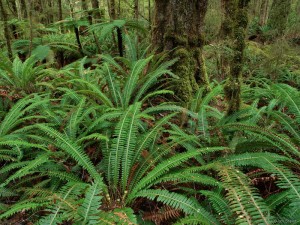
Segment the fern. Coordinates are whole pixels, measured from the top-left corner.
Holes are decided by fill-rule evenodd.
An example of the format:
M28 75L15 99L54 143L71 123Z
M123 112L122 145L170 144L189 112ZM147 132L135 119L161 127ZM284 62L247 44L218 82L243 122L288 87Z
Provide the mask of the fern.
M235 123L231 124L228 124L222 127L224 128L228 128L246 131L263 139L269 142L280 149L281 150L285 153L289 155L289 153L293 154L296 156L300 156L300 154L296 146L289 140L281 137L281 136L270 130L264 129L256 126L252 126L240 123Z
M212 205L213 208L216 212L221 221L226 224L233 224L232 218L233 218L232 212L230 209L229 205L229 201L222 196L219 192L216 191L202 190L201 189L200 193L203 194Z
M72 201L72 196L77 196L80 194L80 190L85 187L83 183L69 183L66 185L60 190L59 195L54 195L53 197L59 201L59 204L52 206L53 207L49 209L50 212L51 213L38 221L38 224L43 225L52 225L60 223L66 219L69 219L66 213L64 213L65 211L70 209L75 211L76 207L71 204L73 203L69 202L70 198Z
M137 193L137 196L141 197L145 197L150 199L152 200L156 200L172 207L173 208L182 210L187 214L197 215L197 217L202 219L202 223L205 224L219 224L219 222L195 201L186 197L183 195L175 193L170 193L169 191L156 189L156 190L147 189Z
M94 166L86 154L82 151L81 147L71 141L67 136L60 133L55 130L54 129L43 124L37 124L36 126L46 134L50 137L54 139L57 146L66 152L79 163L82 167L86 169L94 179L98 181L102 180L101 176L99 174L96 170Z
M171 169L181 164L191 158L202 154L202 149L197 149L199 150L178 154L177 155L172 157L166 161L164 161L158 165L143 178L139 181L139 182L133 189L131 193L128 197L129 202L135 195L135 193L145 188L148 188L152 186L154 182ZM222 150L225 148L212 148L210 149L214 151L217 150Z
M19 203L14 205L5 212L6 213L0 214L0 219L7 218L13 215L18 212L23 211L34 210L42 207L50 203L46 202L42 203L37 203L31 202L33 203L28 202L24 203L19 202Z
M221 167L219 172L222 178L225 187L227 191L226 198L229 200L232 211L236 213L237 218L235 224L269 224L271 219L270 214L268 208L261 197L257 194L255 189L249 186L249 182L244 175L240 172L232 168L225 167Z
M108 167L111 173L108 173L110 181L113 181L113 185L116 186L118 182L119 176L119 169L122 168L122 176L121 180L124 191L127 185L127 180L132 163L133 156L133 152L135 145L136 141L137 129L137 115L141 104L135 104L130 107L121 119L116 127L115 132L116 139L113 139L112 150L108 159ZM121 163L121 157L124 158Z
M80 215L80 219L82 224L98 224L100 211L99 209L101 205L101 196L99 196L101 193L101 187L99 183L95 183L89 187L86 193L86 196L82 204L78 209L78 215Z
M34 160L30 161L30 163L29 163L25 166L19 170L3 182L0 186L0 187L4 187L5 186L10 182L18 178L20 178L27 175L32 173L33 172L32 170L46 162L47 162L49 156L48 154L44 154L38 157Z
M295 115L298 122L300 122L300 105L299 98L300 94L299 91L292 87L288 85L284 84L276 84L272 86L271 89L275 91L275 95L282 103L288 107L289 112Z

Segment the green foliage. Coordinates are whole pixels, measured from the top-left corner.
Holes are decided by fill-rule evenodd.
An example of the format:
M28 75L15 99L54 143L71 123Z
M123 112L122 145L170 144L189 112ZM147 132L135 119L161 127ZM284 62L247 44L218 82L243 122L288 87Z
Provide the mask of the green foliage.
M170 68L180 59L170 59L168 54L152 54L146 22L126 19L107 20L106 15L90 24L86 19L78 17L86 11L75 12L80 5L70 5L72 17L51 25L33 24L33 39L26 31L18 33L21 37L13 41L13 52L19 55L11 62L4 53L0 55L0 224L10 224L19 219L28 224L214 224L267 224L291 222L298 225L300 202L299 153L300 136L299 67L298 49L292 42L284 40L264 45L262 40L273 30L266 26L258 26L258 19L254 21L250 32L261 32L261 42L247 41L246 62L242 67L245 80L242 86L243 102L239 111L227 117L223 89L227 67L225 61L232 60L234 51L221 41L216 41L222 19L220 2L211 0L205 30L211 44L204 47L204 55L210 77L210 88L200 87L184 105L172 102L177 97L169 90L174 78L182 85ZM117 57L117 30L121 31L124 57ZM19 21L11 20L9 25L16 25L16 31L31 24L27 20ZM292 21L297 21L294 10L289 16L286 34L291 35ZM73 28L78 28L84 52L79 51ZM121 1L121 14L128 17L123 7L130 11L131 6ZM209 19L212 15L218 18L213 21Z

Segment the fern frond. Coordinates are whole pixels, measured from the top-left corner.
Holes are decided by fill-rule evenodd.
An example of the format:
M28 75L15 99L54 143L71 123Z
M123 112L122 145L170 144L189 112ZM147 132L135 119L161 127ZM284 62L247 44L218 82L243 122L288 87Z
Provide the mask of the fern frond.
M75 140L76 139L76 135L78 131L78 124L81 116L82 116L84 110L85 102L86 104L86 99L84 98L82 98L77 106L75 111L71 114L68 124L65 130L66 130L67 133L69 138L73 140Z
M49 155L48 154L44 154L31 161L26 165L22 168L16 172L2 183L0 186L0 187L4 187L5 186L10 182L15 179L20 178L29 174L32 173L35 168L47 162L48 160Z
M248 125L240 123L231 123L233 124L228 124L221 127L226 128L238 130L239 130L251 133L251 134L259 137L269 142L280 149L281 150L288 155L292 154L299 157L300 153L297 147L291 141L280 136L274 132L270 130L261 128L262 127Z
M83 85L87 87L85 88L86 87L79 88L78 93L81 93L88 96L91 96L101 101L106 105L109 107L113 107L113 103L111 101L100 89L98 85L82 79L73 79L68 82L78 85Z
M17 196L17 194L11 190L3 187L0 187L0 197L8 197Z
M128 197L128 201L134 200L132 199L135 198L135 193L145 188L148 188L152 186L154 182L171 169L180 165L189 159L202 154L204 149L196 149L198 150L178 154L170 158L166 161L164 161L159 164L136 184L132 191L129 195ZM218 147L213 147L209 148L212 151L223 150L226 148Z
M203 224L219 224L219 222L211 215L198 203L194 200L187 198L186 196L165 190L155 189L157 190L151 189L145 189L147 190L139 191L137 194L138 197L145 197L149 199L158 201L170 206L175 209L180 209L187 214L190 214L195 215L203 220Z
M276 97L287 107L290 113L295 115L298 122L300 122L300 92L296 89L286 84L274 84L271 88L275 93Z
M70 208L73 210L77 209L69 203L68 199L74 197L78 198L79 193L80 195L80 190L84 188L85 187L84 183L69 183L63 187L60 191L58 195L52 196L51 195L51 199L53 197L59 201L59 203L51 207L47 206L49 207L50 214L40 219L37 224L42 225L52 225L57 224L63 222L64 219L71 219L67 217L66 218L67 214L62 213L66 210Z
M219 173L221 176L225 187L227 191L226 198L229 200L231 209L235 213L237 218L236 221L237 224L270 224L271 216L268 208L262 199L254 188L250 187L250 182L247 180L245 175L233 168L222 166L220 169Z
M131 73L129 75L125 84L124 91L123 100L124 98L124 105L127 107L132 97L133 92L134 90L137 86L137 84L139 76L149 62L152 58L154 56L151 56L146 59L143 59L139 60L135 63L134 64L131 69Z
M46 134L50 137L54 139L57 146L66 152L74 159L84 168L85 168L94 179L99 181L103 179L101 177L89 158L88 157L83 151L80 146L70 140L67 136L60 133L52 128L51 128L46 125L42 124L37 124L36 126Z
M90 186L86 192L86 195L84 200L82 204L78 209L78 214L81 218L80 219L82 224L97 224L99 220L100 212L101 201L102 197L100 195L102 191L100 186L99 183L94 183L94 184Z
M28 202L26 203L21 203L15 204L5 212L2 214L0 214L0 219L8 218L15 214L16 213L21 212L19 211L23 211L34 210L43 207L48 204L50 203L48 202L40 203Z
M120 121L117 125L115 129L115 137L117 137L113 139L111 153L108 160L108 167L110 171L108 175L110 181L113 181L113 185L116 187L119 180L119 173L121 167L121 179L123 190L125 190L127 185L127 181L130 171L132 163L132 160L134 156L134 150L137 138L137 128L138 130L137 123L138 115L141 105L140 103L136 103L138 104L131 105L122 117Z
M115 75L111 70L108 64L106 63L104 63L103 68L105 76L105 78L108 84L111 97L112 97L113 101L116 105L118 108L121 103L122 108L123 106L123 100L124 99L120 98L120 91L121 91L119 86L117 82L118 82L115 77Z
M212 205L213 209L215 210L219 217L222 222L224 222L224 224L233 224L232 217L233 219L233 217L229 204L228 200L224 198L221 194L216 192L217 191L201 190L200 193L203 194Z
M153 140L162 127L164 125L169 122L169 120L175 116L176 114L177 113L173 113L164 117L160 120L155 123L154 127L153 127L138 140L137 146L138 146L134 157L133 162L136 162L140 155L143 150L148 148L149 145Z

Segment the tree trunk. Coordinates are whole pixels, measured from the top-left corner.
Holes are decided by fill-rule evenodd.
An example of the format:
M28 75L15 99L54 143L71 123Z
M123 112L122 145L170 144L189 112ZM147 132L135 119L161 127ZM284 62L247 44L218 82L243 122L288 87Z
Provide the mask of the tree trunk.
M49 24L50 24L54 23L54 17L52 13L48 13L48 18ZM52 0L48 0L48 10L46 10L50 12L53 7L53 5Z
M117 19L116 18L116 9L115 0L109 0L109 10L110 18L113 20Z
M261 26L265 26L267 23L269 8L269 0L265 0L265 2L264 0L261 6L260 17L259 25Z
M204 24L204 19L207 9L208 0L167 0L163 1L159 0L155 0L155 15L153 23L152 38L152 43L157 52L160 52L174 50L170 53L170 57L179 59L172 69L174 73L180 77L175 89L177 96L182 100L186 102L190 100L191 96L195 93L198 88L198 84L203 84L208 85L208 81L203 61L202 53L202 49L204 42L203 28Z
M89 11L88 6L86 0L82 0L81 3L82 9L84 12L83 14L85 18L87 18L89 22L89 24L92 24L92 13Z
M219 34L221 38L232 38L233 31L234 27L234 23L235 17L233 14L235 13L236 8L236 4L234 0L222 0L222 7L224 14L224 19L221 26L220 32Z
M139 0L134 0L134 17L137 21L139 17Z
M124 53L123 46L123 39L122 32L121 28L117 27L116 26L117 36L117 45L119 52L119 54L122 58L124 54L123 51ZM110 0L110 6L109 10L110 12L110 16L111 20L115 20L117 19L116 10L115 0ZM114 32L113 34L113 38L115 41Z
M284 33L286 26L289 14L291 9L291 5L292 1L290 0L274 0L272 5L271 8L268 25L269 25L270 28L274 30L274 36L277 37L282 36Z
M13 12L14 17L18 17L18 12L17 5L15 0L10 0L9 2L11 6L12 14ZM18 34L17 27L13 22L10 26L14 37L14 39L18 39Z
M262 5L262 1L261 0L257 0L255 1L254 10L254 16L259 18ZM265 2L264 0L263 2Z
M91 1L93 10L93 16L94 20L100 20L102 16L101 14L98 0L93 0Z
M83 50L80 38L79 30L77 25L75 24L74 23L73 27L76 40L79 52L82 55L80 56L84 56ZM70 11L71 17L74 21L74 13L73 2L72 4L71 0L69 0Z
M24 20L24 18L27 18L28 13L27 12L27 8L26 1L24 0L20 0L21 10L23 10L23 15L22 15Z
M231 6L230 15L227 16L233 18L227 21L233 23L227 27L232 27L231 33L227 34L233 37L233 45L234 55L232 60L230 64L230 68L229 77L226 83L224 88L225 96L228 102L227 114L230 115L239 110L241 102L241 90L242 74L245 44L246 29L248 24L248 20L247 7L249 3L249 0L231 0Z
M63 19L62 2L62 0L58 0L58 17L59 21L62 21ZM63 28L61 25L61 30L63 30Z
M8 52L8 55L11 60L13 60L13 56L12 51L10 39L8 23L8 19L5 9L4 10L3 0L0 0L0 9L2 17L2 19L4 23L4 34L6 39L6 43Z
M151 19L152 21L151 16L152 16L151 9L151 0L148 0L148 8L149 20L149 24L151 24Z
M97 51L99 54L101 51L100 44L98 39L95 33L96 32L92 32L95 43L96 43ZM92 25L93 21L93 14L95 13L88 12L88 20L90 25ZM82 0L82 7L86 12L88 9L87 4L85 0ZM98 7L98 13L99 11L99 5L97 5L99 3L96 1L97 4L95 4L95 2L94 1L93 7L96 6L94 7Z
M32 4L32 0L28 0L27 10L27 14L29 15L27 15L29 22L30 38L29 51L29 55L30 57L33 47L33 23L32 14L32 10L31 6L32 8L31 2Z
M58 0L58 20L61 21L63 20L62 2L62 0ZM63 67L64 65L64 54L63 50L59 50L58 55L60 67ZM60 27L61 34L62 33L64 33L64 28L62 24Z

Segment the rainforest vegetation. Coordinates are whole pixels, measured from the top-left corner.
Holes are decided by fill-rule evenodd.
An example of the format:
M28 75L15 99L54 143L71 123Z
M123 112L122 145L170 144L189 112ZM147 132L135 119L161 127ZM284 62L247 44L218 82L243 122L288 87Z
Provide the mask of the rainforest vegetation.
M109 224L140 225L223 225L300 224L300 0L37 0L0 0L0 152L0 225L104 225Z

